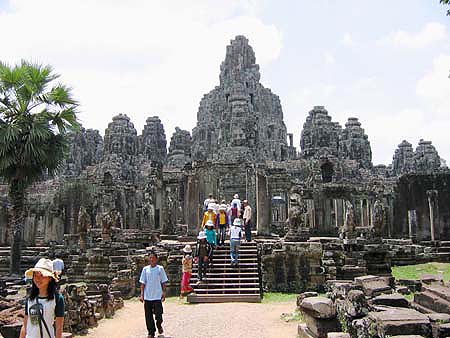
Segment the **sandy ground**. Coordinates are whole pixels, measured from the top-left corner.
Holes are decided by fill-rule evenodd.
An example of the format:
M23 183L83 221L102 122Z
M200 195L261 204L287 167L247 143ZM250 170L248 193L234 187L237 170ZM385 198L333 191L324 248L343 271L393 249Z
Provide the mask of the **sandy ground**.
M296 338L298 322L286 322L280 319L281 313L292 313L295 309L295 301L278 303L233 303L211 304L188 304L172 297L164 303L163 327L165 331L163 335L156 334L156 337L165 338L216 338L220 337L235 338ZM99 327L92 329L85 338L147 338L143 306L138 300L125 301L125 307L117 312L113 319L104 319L99 322Z

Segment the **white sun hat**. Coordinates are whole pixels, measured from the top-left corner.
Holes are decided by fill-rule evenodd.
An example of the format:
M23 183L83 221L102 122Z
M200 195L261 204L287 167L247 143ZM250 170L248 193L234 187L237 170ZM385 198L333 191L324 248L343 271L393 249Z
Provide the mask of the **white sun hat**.
M205 227L213 226L211 227L215 226L214 225L213 221L209 220L208 220L205 225Z
M197 239L205 239L207 238L205 233L204 231L200 231L197 237Z
M227 206L225 204L221 204L219 207L219 211L220 210L226 211L227 210Z
M53 264L52 260L45 258L41 258L36 264L34 267L29 269L25 271L25 276L30 279L33 277L33 273L36 272L40 272L43 276L52 277L55 281L59 281L53 269Z
M186 244L184 248L181 250L185 253L192 253L192 249L190 245L188 244Z
M237 226L241 226L242 225L241 220L240 218L235 218L233 222L233 225Z

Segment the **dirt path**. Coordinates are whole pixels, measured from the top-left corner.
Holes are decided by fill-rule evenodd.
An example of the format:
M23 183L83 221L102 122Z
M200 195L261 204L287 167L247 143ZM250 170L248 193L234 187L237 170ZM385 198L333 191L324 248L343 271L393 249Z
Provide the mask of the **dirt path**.
M164 334L156 337L173 338L217 338L221 337L242 338L296 338L298 321L287 323L280 319L281 313L292 313L295 309L295 302L271 303L267 304L241 303L207 304L197 304L193 305L180 302L176 299L170 299L164 303ZM117 312L113 319L105 319L100 321L98 327L91 330L85 338L147 338L145 325L143 306L138 300L125 301L125 307Z

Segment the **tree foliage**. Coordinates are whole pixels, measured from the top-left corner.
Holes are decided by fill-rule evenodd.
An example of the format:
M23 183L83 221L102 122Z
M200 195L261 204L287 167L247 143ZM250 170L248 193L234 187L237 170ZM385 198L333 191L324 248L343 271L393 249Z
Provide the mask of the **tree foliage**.
M450 5L450 0L440 0L440 3L446 5ZM448 9L447 12L447 16L450 16L450 9Z
M24 61L12 67L0 61L0 177L9 184L9 195L11 206L12 248L18 245L19 257L12 257L12 262L20 258L20 242L22 233L24 193L25 189L44 174L54 175L63 163L69 147L67 133L76 130L80 127L76 115L77 102L73 99L70 88L56 82L59 76L55 74L50 66L43 66ZM16 261L11 268L11 272L17 273L19 268ZM11 252L12 256L17 255L16 249Z

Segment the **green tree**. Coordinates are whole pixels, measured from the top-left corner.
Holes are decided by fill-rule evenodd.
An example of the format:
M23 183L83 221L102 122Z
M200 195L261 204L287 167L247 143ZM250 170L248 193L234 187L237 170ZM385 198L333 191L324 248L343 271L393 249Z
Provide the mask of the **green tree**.
M69 144L67 134L80 128L76 115L77 102L72 98L71 89L55 81L60 76L55 74L50 66L43 66L24 61L19 64L12 67L0 61L0 176L8 185L11 237L11 255L10 274L20 274L21 243L24 225L24 205L26 188L38 180L45 174L53 175L61 168L68 150Z
M450 0L440 0L440 2L441 4L450 5ZM447 15L450 16L450 9L447 10Z

